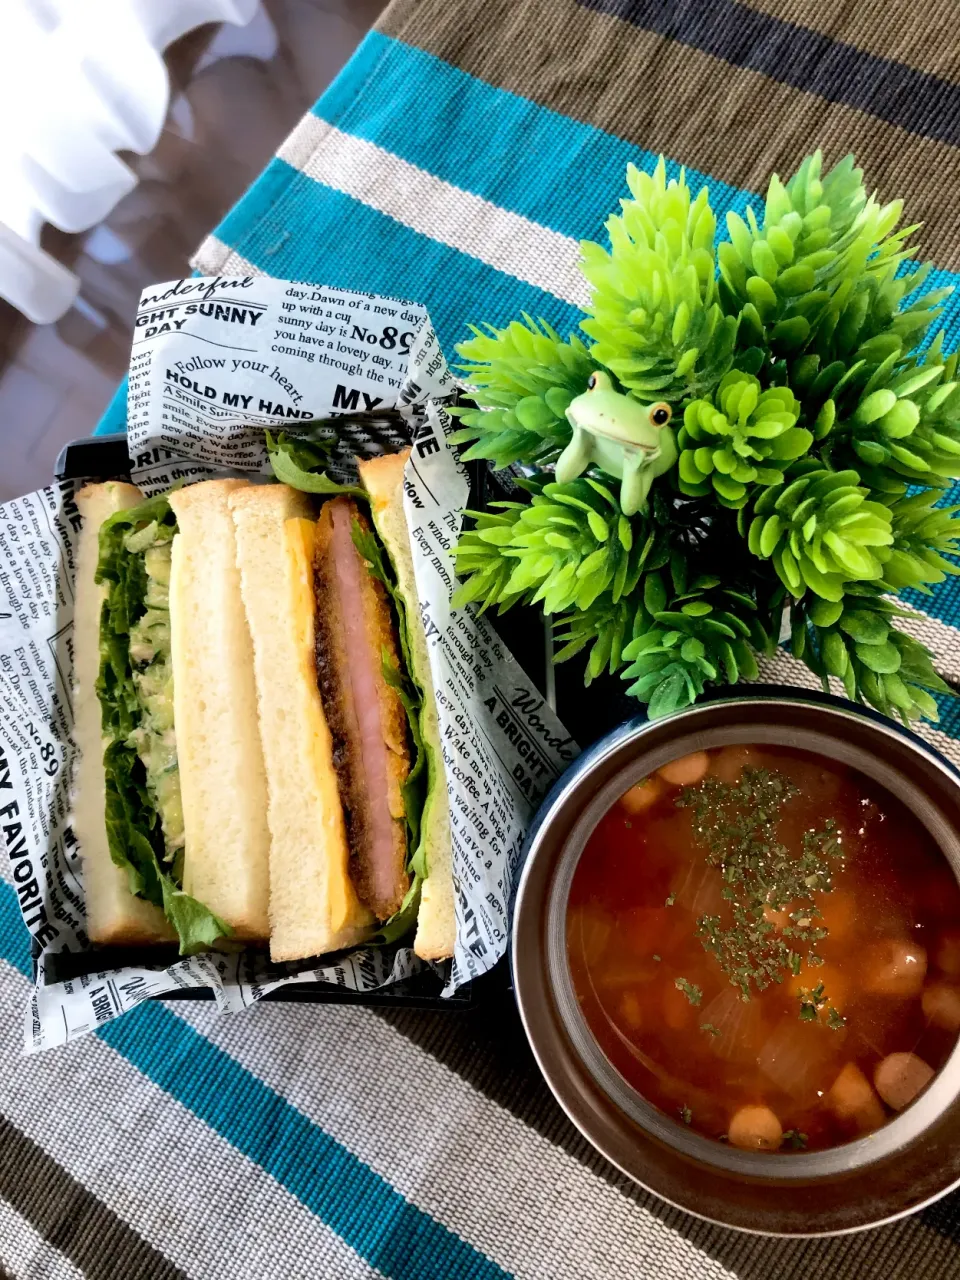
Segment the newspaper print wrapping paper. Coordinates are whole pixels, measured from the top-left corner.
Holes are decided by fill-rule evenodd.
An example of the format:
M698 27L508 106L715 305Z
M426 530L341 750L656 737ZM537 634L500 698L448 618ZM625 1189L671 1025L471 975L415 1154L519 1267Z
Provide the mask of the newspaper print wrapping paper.
M400 407L409 428L405 434L378 427L373 440L360 420L341 419L331 473L349 476L353 454L413 444L403 487L418 589L437 697L451 815L457 932L454 960L444 967L447 994L491 968L506 950L510 896L524 832L534 808L578 749L499 638L472 610L452 610L453 555L468 491L466 474L446 440L452 421L442 408L454 385L425 309L416 304L264 277L205 278L164 283L144 290L138 311L130 366L129 443L132 477L147 495L224 472L270 476L263 428L295 430L298 423L323 415ZM405 978L424 966L408 946L360 949L329 963L272 965L262 952L208 953L170 963L106 970L66 981L47 981L52 955L86 950L82 853L70 827L73 582L80 517L73 495L81 482L63 481L0 507L0 831L37 961L37 979L26 1016L25 1047L29 1053L66 1043L151 997L186 988L211 988L222 1012L242 1010L279 985L319 980L365 991Z

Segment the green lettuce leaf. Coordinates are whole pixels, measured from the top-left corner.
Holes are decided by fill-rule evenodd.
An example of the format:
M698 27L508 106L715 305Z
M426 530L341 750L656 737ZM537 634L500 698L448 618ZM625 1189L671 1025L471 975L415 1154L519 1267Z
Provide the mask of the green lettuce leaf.
M423 878L422 873L416 872L412 874L410 886L399 909L386 921L381 925L376 935L369 940L369 945L388 945L402 940L415 928L418 918Z
M333 495L342 494L367 498L365 491L359 487L342 485L332 479L321 469L327 465L329 460L329 446L323 441L298 440L282 432L275 437L267 430L266 439L269 459L275 476L279 481L299 490L314 494Z
M169 875L161 875L162 905L165 915L177 932L180 942L180 955L190 955L210 949L220 940L232 933L231 928L200 902L183 891Z
M381 655L381 669L385 681L396 693L406 713L410 737L413 748L413 759L409 773L401 789L404 800L409 850L417 850L420 843L420 824L423 801L423 777L426 767L426 757L420 721L423 703L421 694L412 680L399 671L384 646Z
M296 433L292 435L282 430L275 435L268 429L264 429L269 453L280 449L287 453L300 468L306 471L322 469L328 465L337 441L336 431L322 430L330 424L321 419L313 423L298 424Z
M142 551L136 549L136 534L144 531L148 545L171 540L176 532L176 518L164 494L135 507L109 517L100 530L97 581L109 584L101 615L100 644L101 663L96 689L100 701L104 734L111 740L104 753L106 793L105 822L111 860L126 873L131 893L161 908L178 933L181 955L207 948L232 930L199 901L182 892L181 880L165 867L161 820L147 790L145 769L136 749L126 741L143 716L129 654L129 631L145 610L147 579ZM133 533L134 549L128 549L124 541Z

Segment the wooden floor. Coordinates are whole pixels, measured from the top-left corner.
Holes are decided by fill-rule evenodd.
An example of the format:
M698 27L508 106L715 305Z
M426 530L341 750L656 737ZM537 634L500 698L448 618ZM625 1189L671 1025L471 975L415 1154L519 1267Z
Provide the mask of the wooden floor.
M205 29L192 33L167 53L171 76L171 110L157 148L148 157L124 157L140 176L139 184L101 225L80 236L68 236L47 227L43 244L82 279L76 307L54 326L33 326L0 299L0 502L39 487L50 479L54 460L64 442L91 432L127 367L132 319L140 292L146 285L187 274L189 256L267 163L280 142L338 72L383 6L383 0L265 0L262 11L248 28Z

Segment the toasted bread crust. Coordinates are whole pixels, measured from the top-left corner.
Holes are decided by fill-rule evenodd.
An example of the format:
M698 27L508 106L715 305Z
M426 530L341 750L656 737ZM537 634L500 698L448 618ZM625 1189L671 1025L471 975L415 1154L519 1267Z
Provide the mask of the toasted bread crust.
M361 480L370 497L374 523L395 568L401 594L408 603L407 622L411 648L412 673L425 693L421 726L428 757L428 790L421 821L421 827L427 873L423 883L414 948L417 955L430 961L452 957L456 941L456 918L449 805L438 718L426 637L418 604L410 537L403 504L403 480L410 449L397 453L357 462Z

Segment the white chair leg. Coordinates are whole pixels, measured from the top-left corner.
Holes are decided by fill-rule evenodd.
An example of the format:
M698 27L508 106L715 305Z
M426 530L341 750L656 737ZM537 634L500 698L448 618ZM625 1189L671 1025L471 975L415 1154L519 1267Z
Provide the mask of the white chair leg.
M0 295L32 321L39 324L51 323L61 317L71 306L79 291L79 279L39 247L17 235L4 224L0 222Z
M23 177L31 192L36 207L43 216L44 220L65 231L75 233L88 229L104 219L121 199L137 185L137 177L128 167L120 162L121 171L113 182L92 190L74 191L66 187L54 176L30 156L24 155L21 160Z

